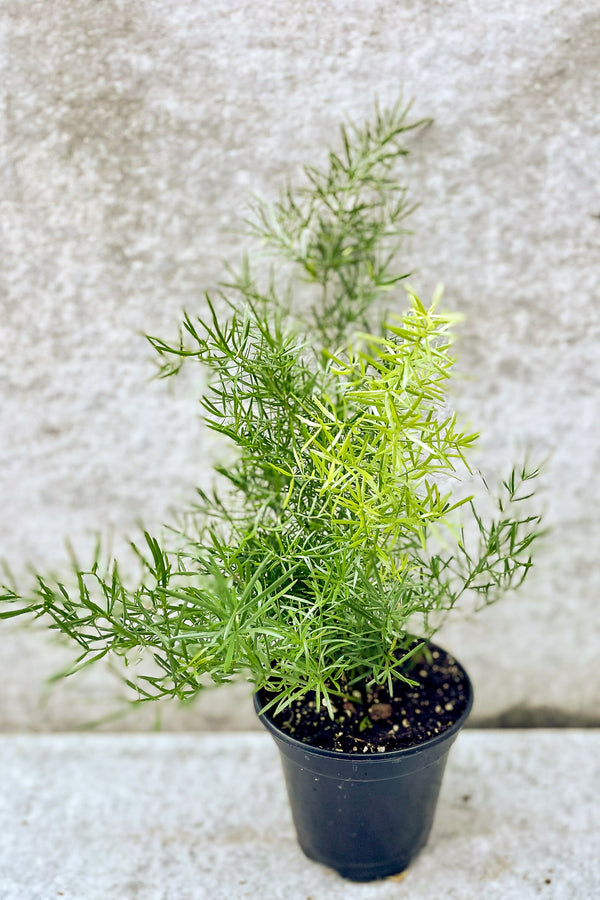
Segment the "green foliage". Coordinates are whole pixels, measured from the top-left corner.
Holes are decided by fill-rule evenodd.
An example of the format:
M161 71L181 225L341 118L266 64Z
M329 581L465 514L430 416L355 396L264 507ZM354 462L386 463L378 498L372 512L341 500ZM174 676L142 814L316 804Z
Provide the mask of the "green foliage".
M221 319L209 297L207 317L185 316L177 344L149 338L160 358L163 377L176 373L184 362L200 362L210 376L201 401L205 423L237 448L234 462L217 466L225 487L199 494L183 525L165 542L145 533L145 548L135 548L143 575L133 587L121 575L116 561L84 569L74 560L75 586L39 576L28 597L5 588L2 618L27 612L50 619L50 626L73 639L81 650L71 672L110 653L121 657L133 674L126 679L140 700L171 696L188 700L210 679L220 684L242 673L275 694L279 708L312 689L330 710L330 698L362 685L410 678L407 662L415 651L415 635L428 640L464 594L472 591L485 606L522 582L531 565L531 546L539 531L540 517L521 510L536 470L525 467L509 474L490 520L479 513L472 498L459 496L451 485L471 475L466 456L477 436L461 430L446 401L453 362L451 330L458 317L439 311L439 296L428 308L411 292L407 311L369 325L381 296L398 303L398 282L405 276L393 267L407 209L405 189L397 179L397 166L407 152L400 142L406 132L424 123L407 124L405 109L376 110L373 124L342 130L342 152L330 153L324 170L308 168L303 188L287 188L275 206L257 205L252 227L281 262L263 287L246 261L220 293L229 315ZM304 316L293 312L294 278L300 276L312 292L312 306Z
M366 313L381 295L393 290L406 274L395 273L390 267L395 257L399 237L405 233L402 223L411 210L407 203L407 190L398 180L396 171L399 158L407 156L408 151L401 142L405 134L426 124L430 121L406 122L408 110L399 103L389 110L376 108L373 122L361 127L341 128L342 148L341 153L329 152L328 165L322 171L312 166L305 168L306 186L286 190L273 207L258 202L254 210L254 219L250 224L253 232L265 241L277 254L279 260L287 258L295 264L304 278L318 286L318 293L306 324L325 348L335 346L346 337L348 325L359 322L366 326Z

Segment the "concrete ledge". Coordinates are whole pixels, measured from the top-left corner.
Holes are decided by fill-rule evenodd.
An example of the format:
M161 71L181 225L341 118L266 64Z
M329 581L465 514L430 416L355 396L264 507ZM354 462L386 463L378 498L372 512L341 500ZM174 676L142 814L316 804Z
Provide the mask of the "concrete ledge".
M0 738L0 897L4 900L107 900L259 900L390 900L401 897L405 900L525 900L529 898L590 898L600 896L600 861L597 838L600 809L600 731L471 731L461 733L451 755L430 845L402 879L355 885L304 858L296 843L275 748L268 736L261 734L177 735L90 735L16 736Z

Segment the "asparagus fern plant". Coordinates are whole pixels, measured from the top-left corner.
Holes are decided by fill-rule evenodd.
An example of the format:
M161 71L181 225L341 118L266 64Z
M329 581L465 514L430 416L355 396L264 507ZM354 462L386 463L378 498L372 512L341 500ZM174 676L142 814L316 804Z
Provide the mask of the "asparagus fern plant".
M410 676L407 666L417 637L428 640L465 593L474 593L487 605L522 582L531 567L531 548L541 521L524 506L535 469L512 470L489 520L456 488L472 475L467 456L478 435L462 430L447 403L453 363L452 330L458 318L439 309L439 296L428 306L398 283L406 276L396 263L408 211L406 190L399 175L407 133L424 123L408 121L406 107L376 111L372 122L343 129L340 152L331 152L323 168L306 168L302 187L287 187L275 205L256 204L250 227L272 254L267 277L256 275L247 260L222 288L216 303L207 296L207 316L185 315L176 343L150 338L166 378L192 362L203 366L209 377L201 402L205 424L236 447L234 462L217 466L221 483L211 492L198 491L197 501L165 539L146 534L144 545L135 547L143 572L135 583L122 576L118 561L75 568L71 581L38 576L31 590L3 589L0 617L31 613L73 640L80 649L73 671L109 654L123 658L126 681L139 701L167 697L191 699L207 681L225 682L244 672L257 687L269 690L278 709L312 690L331 712L332 696ZM382 316L382 302L405 312Z

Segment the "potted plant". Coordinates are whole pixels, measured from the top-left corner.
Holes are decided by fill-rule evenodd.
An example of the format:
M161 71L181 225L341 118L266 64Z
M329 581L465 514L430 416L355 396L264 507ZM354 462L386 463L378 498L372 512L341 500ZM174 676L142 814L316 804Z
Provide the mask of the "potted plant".
M255 707L280 748L299 841L308 855L359 881L402 871L427 840L448 749L470 711L473 690L460 663L430 640L447 614L469 593L484 607L523 581L531 565L531 546L539 532L540 517L522 508L536 471L525 466L508 475L491 516L484 515L466 488L474 477L466 458L477 436L462 429L447 402L453 362L451 333L458 316L439 310L440 296L426 307L411 290L403 313L403 272L393 267L409 207L397 170L405 154L404 135L425 123L408 123L406 108L377 109L371 123L343 128L340 152L330 152L323 168L306 168L303 187L287 187L274 205L257 202L250 225L276 259L261 278L247 259L227 280L205 317L185 316L176 343L150 338L165 377L176 373L184 362L199 362L209 375L201 401L205 423L237 449L234 459L215 466L221 482L211 491L202 491L165 540L146 533L144 547L133 546L143 572L132 584L115 560L83 567L75 561L73 581L38 576L29 592L12 585L3 589L1 617L33 613L80 645L73 672L109 654L122 658L124 678L139 702L168 697L189 700L209 681L219 684L244 674L256 687Z

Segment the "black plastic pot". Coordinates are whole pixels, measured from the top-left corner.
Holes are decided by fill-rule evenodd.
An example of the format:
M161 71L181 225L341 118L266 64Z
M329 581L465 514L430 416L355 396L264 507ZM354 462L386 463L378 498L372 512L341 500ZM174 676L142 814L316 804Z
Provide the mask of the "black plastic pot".
M259 717L274 738L280 753L290 804L300 846L309 858L333 868L342 876L357 881L368 881L402 872L425 846L431 829L449 749L468 716L472 705L472 687L466 672L460 667L464 673L469 702L459 720L445 732L415 747L378 754L361 755L321 749L299 741L281 731L266 712ZM254 698L255 710L260 714L262 703L259 691Z

